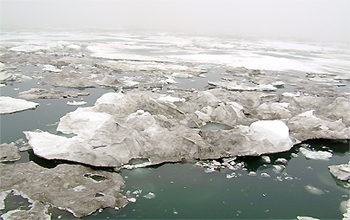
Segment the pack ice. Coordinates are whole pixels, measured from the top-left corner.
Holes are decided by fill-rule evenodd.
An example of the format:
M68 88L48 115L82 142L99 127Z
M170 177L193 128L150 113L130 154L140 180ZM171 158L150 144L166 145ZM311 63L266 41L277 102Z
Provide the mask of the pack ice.
M289 135L289 130L285 123L280 120L265 120L257 121L249 125L238 125L229 130L219 130L207 131L199 129L198 125L207 124L195 113L201 110L208 120L234 125L239 118L245 117L241 112L240 106L236 103L223 102L210 92L199 92L187 97L166 96L150 92L139 92L119 93L108 93L99 98L93 107L79 108L73 112L67 114L60 119L57 130L65 134L73 134L73 137L62 136L42 131L30 131L24 132L35 154L48 159L61 159L99 166L121 167L134 159L147 159L143 166L185 159L201 159L218 158L232 156L255 155L285 151L289 150L293 145ZM196 128L190 127L196 124ZM203 108L206 108L205 114Z

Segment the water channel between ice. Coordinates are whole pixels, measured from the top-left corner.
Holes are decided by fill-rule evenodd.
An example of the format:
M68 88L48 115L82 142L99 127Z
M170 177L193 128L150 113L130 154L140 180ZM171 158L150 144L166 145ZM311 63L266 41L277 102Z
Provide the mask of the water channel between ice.
M294 146L291 151L260 156L251 156L239 157L234 160L236 170L221 167L214 170L201 166L194 160L187 160L177 163L166 163L154 166L132 169L122 169L118 171L126 182L122 190L129 200L129 204L124 208L117 210L110 208L102 209L81 219L190 219L294 219L298 216L310 216L321 219L341 219L344 211L340 206L341 202L349 200L349 190L341 187L339 181L331 175L327 166L349 163L349 140L310 140ZM87 91L91 95L77 98L57 99L39 99L34 101L40 104L35 110L29 110L1 116L1 143L9 143L24 138L23 131L41 130L56 133L57 122L63 116L79 107L67 105L67 101L87 101L85 107L94 105L95 101L104 93L118 91L118 88L99 86L92 88L77 88L53 87L34 78L0 87L1 96L17 97L18 93L32 88L57 89L65 91ZM161 54L158 48L169 47L169 39L163 36L157 40L150 38L134 37L133 42L148 42L145 48L127 44L131 38L119 36L118 43L104 44L109 41L94 43L97 64L105 59L116 59L125 54L130 55L130 51L137 52L144 58L149 54ZM210 69L204 76L176 77L176 88L200 90L208 86L208 81L219 81L227 76L226 70L220 65L206 64L203 58L200 64ZM190 57L192 53L200 51L200 55L212 41L198 38L197 43L202 45L197 48L181 38L175 50L168 50L164 55L178 59L186 57L187 61L192 61L198 57ZM36 156L31 149L20 153L22 157L17 163L32 161L44 167L52 168L65 161L51 161ZM5 201L6 208L0 211L1 214L19 207L26 210L26 199L11 194ZM300 147L311 149L315 151L325 151L333 154L330 159L318 160L308 159L300 151ZM36 71L40 72L43 67L26 63L18 66L12 62L15 72L30 76ZM222 58L226 59L225 52L232 49L230 44L223 44L209 49L207 60L214 63L216 54L223 54ZM298 56L306 58L307 51L300 50L303 54L294 53L295 57L289 58L283 49L281 53L265 52L261 56L272 57L282 56L287 65L292 65ZM73 215L65 211L51 208L51 219L74 219ZM288 83L274 91L266 92L266 94L277 95L287 92L293 92L295 87L302 86ZM230 130L230 126L217 123L209 123L199 128L203 130ZM299 70L283 73L281 81L295 78L308 78ZM119 72L118 79L122 81L128 77L136 77L144 73L143 72ZM335 86L339 92L349 91L349 81L343 80L341 86ZM164 93L180 93L185 91L168 89L167 85L157 92ZM124 46L117 54L108 53L119 46ZM240 51L249 51L247 48L255 45L248 45ZM237 60L239 64L246 64L246 60ZM69 72L71 67L64 67L63 71ZM322 75L323 79L334 77L329 75ZM96 55L105 51L105 57ZM225 159L217 159L218 163L223 163ZM112 50L107 50L106 46L111 46ZM322 67L330 69L330 64ZM221 61L227 64L228 60ZM271 42L268 47L273 47ZM310 65L306 69L314 66Z

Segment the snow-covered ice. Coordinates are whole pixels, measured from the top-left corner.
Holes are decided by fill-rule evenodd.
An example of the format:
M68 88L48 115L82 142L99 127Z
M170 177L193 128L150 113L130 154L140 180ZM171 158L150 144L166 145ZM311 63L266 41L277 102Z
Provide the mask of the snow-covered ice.
M35 109L39 104L34 102L28 101L22 99L18 99L10 97L4 96L0 96L0 114L6 114L18 112L30 109Z

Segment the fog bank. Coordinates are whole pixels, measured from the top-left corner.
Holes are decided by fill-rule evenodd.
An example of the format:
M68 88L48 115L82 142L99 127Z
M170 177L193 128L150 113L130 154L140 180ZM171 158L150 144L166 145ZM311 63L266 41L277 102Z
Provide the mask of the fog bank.
M108 28L127 31L148 31L177 32L193 34L245 36L264 38L284 38L298 40L308 40L338 42L349 42L350 22L350 1L346 0L112 0L92 0L88 1L76 0L1 0L1 30L6 31L10 30L51 29L81 30L93 28Z

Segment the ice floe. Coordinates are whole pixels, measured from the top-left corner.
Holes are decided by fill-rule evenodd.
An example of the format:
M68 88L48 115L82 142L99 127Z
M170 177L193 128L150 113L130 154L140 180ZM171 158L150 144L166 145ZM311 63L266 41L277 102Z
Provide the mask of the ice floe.
M320 160L328 160L332 158L333 156L334 155L330 152L324 151L313 151L302 147L301 146L300 151L305 157L309 159Z
M126 166L130 160L139 158L148 159L147 163L137 165L137 167L160 163L167 161L179 161L184 158L193 159L212 159L231 156L258 155L286 151L290 149L294 144L304 140L315 138L348 138L350 129L339 120L333 121L323 116L322 119L315 116L314 110L310 110L300 114L295 105L295 97L286 97L290 102L275 103L279 107L275 110L281 113L287 106L291 116L285 116L284 121L278 120L258 120L261 114L253 110L261 106L261 100L269 97L262 93L236 92L218 89L208 91L196 92L172 96L143 91L134 91L126 93L106 93L99 98L93 107L81 108L62 117L56 130L68 134L75 134L76 136L70 138L59 136L45 132L25 132L34 153L48 159L65 159L98 166ZM227 125L230 129L200 129L201 126L212 122ZM258 119L247 118L245 112L251 111ZM306 99L298 102L298 106L302 106ZM323 99L311 99L318 102ZM338 118L345 117L339 114ZM306 124L305 119L310 120ZM216 151L210 151L213 147ZM304 131L308 127L312 128ZM53 145L49 143L58 143Z
M0 181L1 189L5 191L12 190L16 190L26 195L25 197L37 202L41 202L45 194L45 203L49 204L60 209L67 210L77 217L81 217L92 213L99 209L104 207L119 208L124 207L127 203L126 198L120 194L120 187L125 183L119 174L105 171L94 170L84 166L63 164L51 169L41 167L33 162L10 164L0 164L0 172L1 176L6 176L6 180ZM104 177L103 181L96 182L91 179L91 175L99 175ZM13 211L7 215L12 215L18 211ZM96 197L97 192L104 196ZM20 183L17 179L21 179ZM30 213L23 213L26 215Z
M91 93L87 92L79 91L80 92L72 91L67 91L53 90L49 90L38 88L33 88L31 89L26 91L20 92L18 96L21 98L28 99L48 99L67 98L75 98L79 96L87 96Z
M334 176L340 180L343 181L348 182L347 187L348 189L350 186L350 161L348 164L332 165L329 166L329 169L333 176Z
M22 99L18 99L10 97L4 96L0 96L0 114L6 114L18 112L30 109L35 109L39 104L34 102L28 101Z
M0 162L4 162L15 161L19 160L21 157L18 152L18 149L13 143L9 144L4 143L0 145Z

